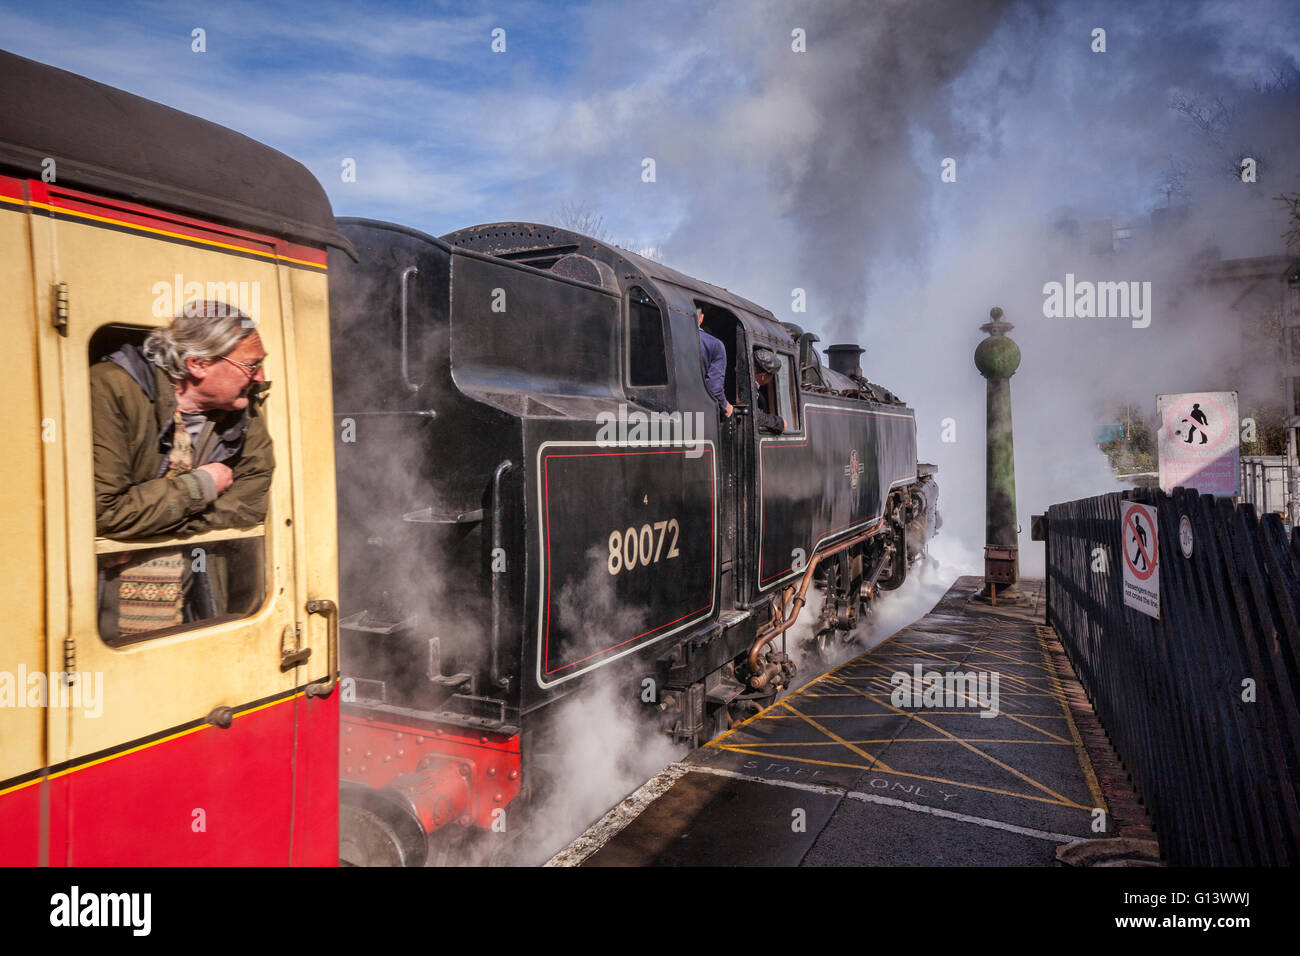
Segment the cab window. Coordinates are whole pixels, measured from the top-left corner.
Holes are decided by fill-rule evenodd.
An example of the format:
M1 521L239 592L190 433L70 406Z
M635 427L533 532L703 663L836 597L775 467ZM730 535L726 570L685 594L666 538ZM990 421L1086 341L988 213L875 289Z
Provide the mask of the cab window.
M656 303L642 288L634 286L628 291L628 316L627 353L628 385L632 387L646 387L663 386L668 383L667 362L662 314Z
M801 427L799 420L798 379L796 372L796 360L794 356L777 352L779 363L778 371L774 383L781 408L780 414L787 424L787 431L797 430Z
M765 345L754 348L755 388L754 400L757 411L782 418L785 432L799 429L799 412L796 363L795 356L773 350ZM775 371L769 376L765 373L774 367Z

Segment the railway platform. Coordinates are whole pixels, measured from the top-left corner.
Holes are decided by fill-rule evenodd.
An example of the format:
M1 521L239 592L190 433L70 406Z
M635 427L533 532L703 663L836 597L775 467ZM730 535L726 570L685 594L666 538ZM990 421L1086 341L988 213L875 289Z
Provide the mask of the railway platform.
M1028 605L995 607L972 601L982 581L962 576L930 613L871 650L819 677L661 772L552 858L548 865L629 866L1056 865L1092 846L1154 848L1150 827L1044 616L1042 581L1022 581ZM1118 838L1110 844L1082 842Z

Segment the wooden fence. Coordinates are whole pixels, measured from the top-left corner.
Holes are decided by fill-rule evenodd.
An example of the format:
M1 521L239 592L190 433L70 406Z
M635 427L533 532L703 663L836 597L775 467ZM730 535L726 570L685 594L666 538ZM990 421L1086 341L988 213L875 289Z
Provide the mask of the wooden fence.
M1048 614L1103 725L1150 812L1165 856L1174 865L1300 865L1300 708L1300 529L1293 529L1289 543L1281 520L1271 513L1258 520L1253 506L1177 488L1172 495L1148 490L1112 494L1051 506L1047 516ZM1127 499L1155 506L1158 532L1159 619L1154 619L1124 604L1120 503ZM1190 556L1185 556L1179 528L1190 531Z

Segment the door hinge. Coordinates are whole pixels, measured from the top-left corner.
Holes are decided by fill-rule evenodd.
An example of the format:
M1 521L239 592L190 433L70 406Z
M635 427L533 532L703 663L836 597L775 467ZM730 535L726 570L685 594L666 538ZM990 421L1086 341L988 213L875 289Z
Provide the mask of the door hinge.
M54 284L54 297L52 322L55 329L60 335L67 336L69 306L68 301L68 284L62 280Z
M286 625L282 634L280 669L286 671L307 661L311 655L312 647L302 647L302 624L296 623L292 625Z
M75 681L76 663L76 648L74 639L70 636L64 638L63 647L63 670L66 677L66 682L69 686Z

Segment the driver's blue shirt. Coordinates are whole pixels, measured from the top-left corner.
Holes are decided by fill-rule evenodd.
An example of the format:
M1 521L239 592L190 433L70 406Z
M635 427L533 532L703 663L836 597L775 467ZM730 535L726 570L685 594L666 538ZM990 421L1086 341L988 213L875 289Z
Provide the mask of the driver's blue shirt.
M728 403L724 392L726 365L726 349L721 341L705 331L700 327L699 332L701 366L708 392L715 400L720 410L724 411Z

